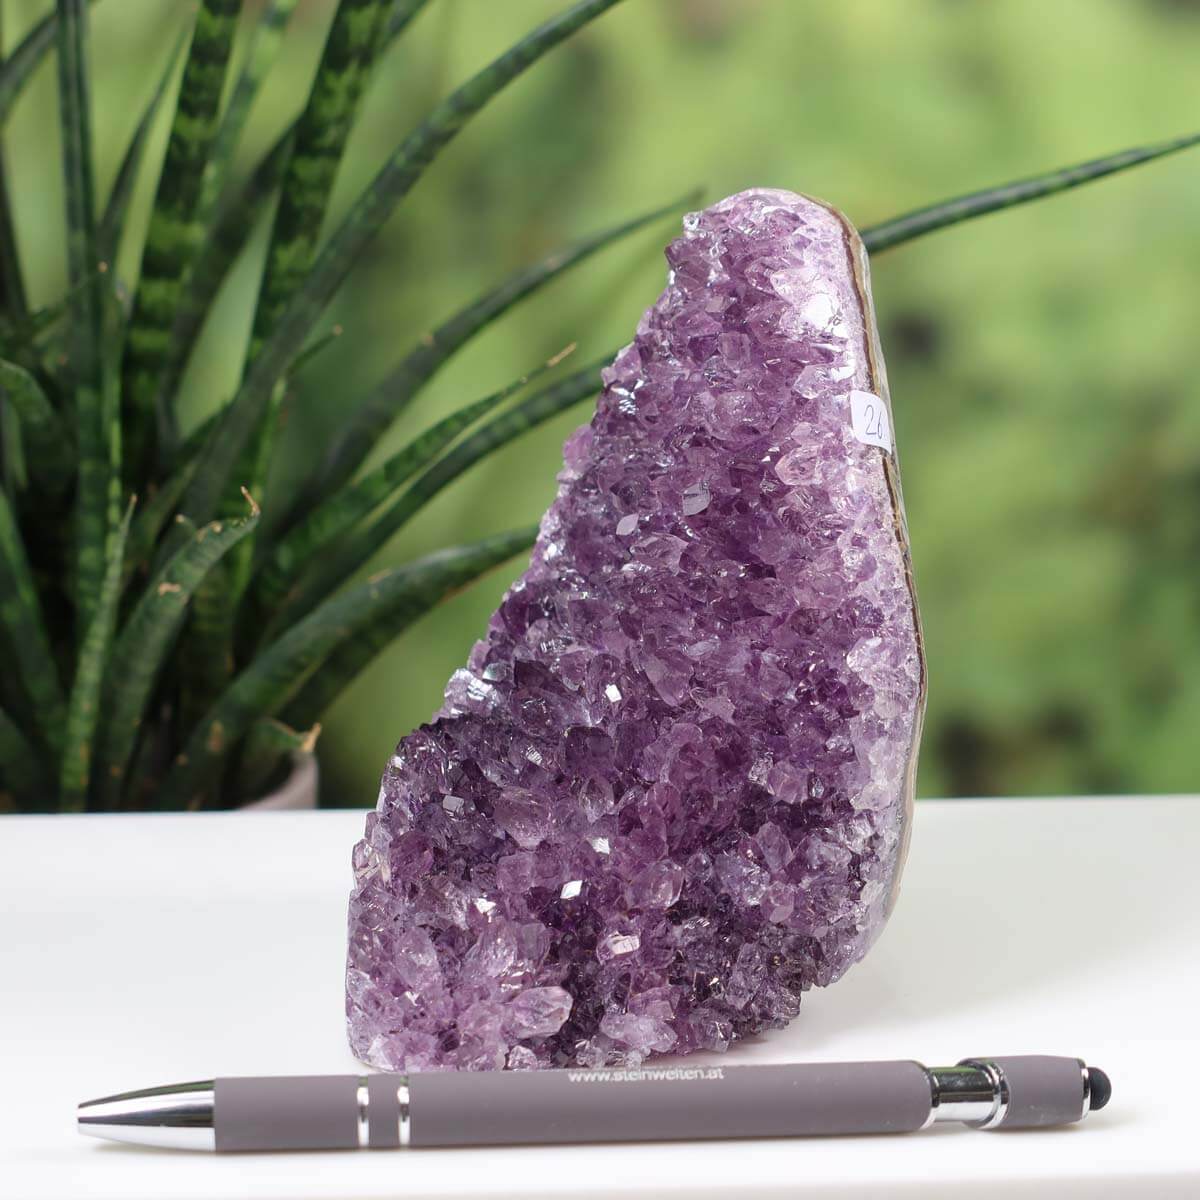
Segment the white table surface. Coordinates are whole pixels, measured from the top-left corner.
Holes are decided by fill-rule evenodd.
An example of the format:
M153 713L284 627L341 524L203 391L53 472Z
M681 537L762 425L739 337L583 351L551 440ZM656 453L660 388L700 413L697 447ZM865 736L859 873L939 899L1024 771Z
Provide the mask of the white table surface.
M913 1057L937 1065L970 1055L1041 1052L1077 1055L1106 1068L1115 1083L1111 1106L1074 1128L987 1134L952 1125L901 1137L218 1157L98 1143L75 1134L76 1101L139 1086L226 1074L343 1073L357 1069L343 1038L341 980L349 851L363 820L360 812L0 818L0 1194L7 1199L305 1197L815 1197L1195 1197L1200 1196L1200 870L1200 798L925 802L919 805L909 866L897 911L873 953L833 988L808 994L792 1027L731 1050L726 1063Z

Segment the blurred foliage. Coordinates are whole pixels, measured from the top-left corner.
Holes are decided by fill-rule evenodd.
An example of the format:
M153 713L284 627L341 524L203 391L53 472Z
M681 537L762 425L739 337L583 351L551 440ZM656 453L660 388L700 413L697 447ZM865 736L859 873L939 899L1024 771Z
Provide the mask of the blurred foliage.
M1191 365L1200 301L1200 161L1186 154L1089 188L936 235L880 257L874 272L929 654L930 702L919 792L923 795L1194 790L1191 735L1200 717L1200 615L1195 576L1200 541L1200 394ZM412 196L331 314L346 330L298 379L286 434L287 488L320 456L344 415L345 383L377 380L416 324L430 327L516 266L570 238L701 183L709 200L750 185L783 186L825 197L863 226L938 198L1190 129L1197 121L1200 5L1179 0L862 0L838 7L781 0L629 0L514 87L452 147ZM472 344L423 394L379 453L573 340L581 362L630 336L639 314L662 287L661 229L634 238L547 290ZM448 603L373 665L334 709L322 745L326 803L368 803L393 742L432 711L506 584L498 575ZM334 221L429 102L562 5L556 0L437 0L389 55L371 89L331 206ZM513 445L441 495L379 558L386 563L527 522L549 502L564 434L586 415L577 410ZM173 45L172 0L120 0L95 10L93 74L101 194ZM52 67L13 121L6 154L32 304L61 295L66 273L56 156L25 153L55 136ZM186 384L192 421L231 389L249 312L261 243L229 280L224 322L210 326ZM301 0L271 84L251 113L250 148L259 151L277 137L313 67L330 6L323 0ZM30 0L2 0L4 44L11 45L43 8ZM152 197L143 185L132 210L144 215ZM165 127L148 153L161 156Z

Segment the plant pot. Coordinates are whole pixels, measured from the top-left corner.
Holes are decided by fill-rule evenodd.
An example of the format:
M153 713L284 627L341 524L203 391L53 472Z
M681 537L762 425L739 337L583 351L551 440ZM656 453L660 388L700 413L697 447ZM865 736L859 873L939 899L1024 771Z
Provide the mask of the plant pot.
M316 757L311 754L299 753L294 756L291 771L278 787L259 799L241 806L242 811L274 811L316 809L319 773Z

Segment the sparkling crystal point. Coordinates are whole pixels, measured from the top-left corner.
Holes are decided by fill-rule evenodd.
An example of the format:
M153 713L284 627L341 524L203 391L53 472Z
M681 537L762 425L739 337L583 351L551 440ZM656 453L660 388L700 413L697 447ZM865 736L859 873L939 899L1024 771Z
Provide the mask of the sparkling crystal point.
M790 1021L806 988L831 983L866 952L890 911L905 852L924 690L924 666L884 375L861 242L841 214L787 191L751 190L686 218L683 235L668 247L669 283L609 370L594 420L568 439L558 495L545 517L530 567L508 592L433 720L401 741L355 851L346 997L351 1047L366 1063L394 1070L633 1064L651 1054L725 1048L736 1038Z

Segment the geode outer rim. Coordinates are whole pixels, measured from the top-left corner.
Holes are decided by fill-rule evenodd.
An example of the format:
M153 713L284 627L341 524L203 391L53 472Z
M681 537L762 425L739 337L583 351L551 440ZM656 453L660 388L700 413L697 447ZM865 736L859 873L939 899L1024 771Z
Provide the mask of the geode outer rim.
M912 739L906 768L904 790L905 809L901 845L896 858L885 914L885 921L894 909L910 846L915 804L916 773L927 700L927 667L923 629L917 597L910 541L900 479L894 420L885 361L880 344L872 291L868 252L857 230L843 212L825 200L805 193L791 193L826 209L839 223L843 232L856 290L864 312L869 376L873 390L881 399L888 413L889 429L893 430L891 451L878 448L883 460L884 474L891 496L897 543L900 548L911 602L920 672L918 696L913 718Z

